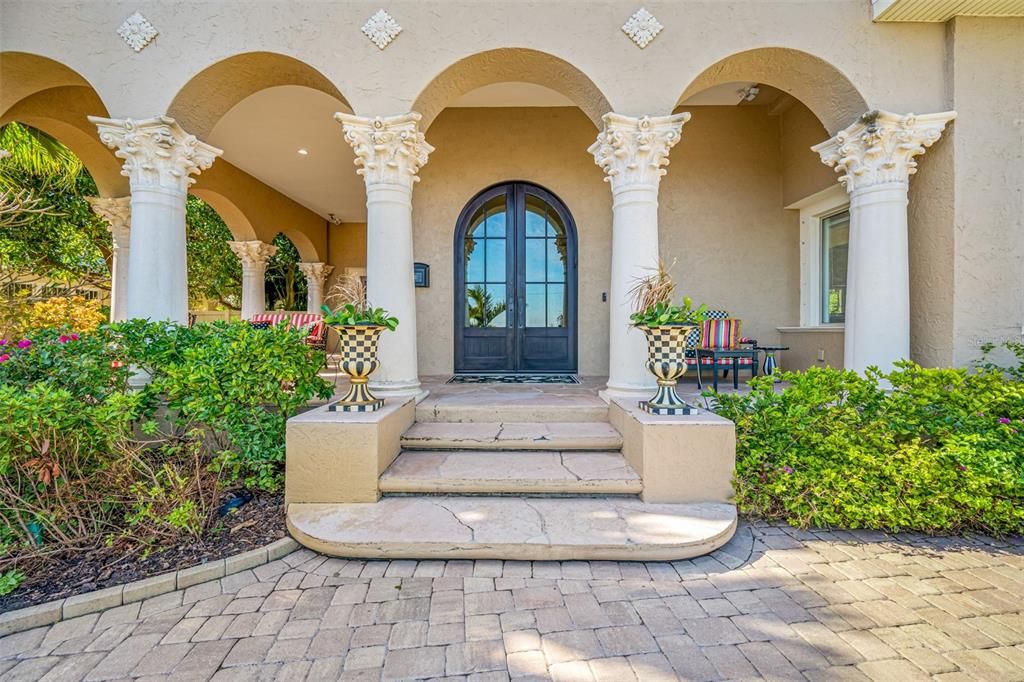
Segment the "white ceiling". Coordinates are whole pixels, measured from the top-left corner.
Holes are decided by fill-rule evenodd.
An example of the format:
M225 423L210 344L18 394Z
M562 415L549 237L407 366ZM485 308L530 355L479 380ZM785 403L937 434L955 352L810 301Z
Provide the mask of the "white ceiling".
M239 102L215 126L207 142L224 150L224 159L325 218L331 214L344 222L362 222L366 220L365 192L362 178L356 174L353 152L343 138L341 127L333 118L334 112L347 110L341 102L322 92L301 86L279 86L260 91ZM559 92L532 83L504 82L484 86L463 95L451 103L450 107L552 107L575 106L573 102ZM688 99L683 105L734 105L740 102L740 91L753 83L726 83L705 90ZM299 149L307 149L308 155L298 154Z
M337 111L348 111L341 102L323 92L300 86L280 86L263 90L244 99L227 112L214 128L208 142L222 149L226 160L325 218L332 213L343 221L363 222L366 215L364 182L356 172L353 152L343 137L341 125L333 117ZM299 154L298 149L307 149L308 155Z

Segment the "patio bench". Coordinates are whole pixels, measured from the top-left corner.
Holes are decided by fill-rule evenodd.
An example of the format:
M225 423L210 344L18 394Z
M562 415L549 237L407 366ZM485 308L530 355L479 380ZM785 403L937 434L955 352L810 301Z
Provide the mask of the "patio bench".
M254 314L249 320L250 323L268 323L273 326L286 321L290 328L296 327L308 329L308 335L305 339L306 344L319 350L326 350L326 326L323 322L323 316L319 313L297 312L266 312Z

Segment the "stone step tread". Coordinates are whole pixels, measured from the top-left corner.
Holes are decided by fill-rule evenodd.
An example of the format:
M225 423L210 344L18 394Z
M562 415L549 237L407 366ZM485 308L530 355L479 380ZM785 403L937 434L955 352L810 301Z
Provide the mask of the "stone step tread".
M416 416L417 422L529 422L533 421L556 422L606 422L608 418L608 405L596 395L582 394L559 395L526 388L498 391L484 387L473 391L439 396L429 396L417 406Z
M287 522L290 532L301 544L329 555L368 558L570 560L631 560L658 561L684 559L706 554L728 542L736 528L736 507L725 503L647 504L635 499L610 497L568 498L404 496L383 498L375 504L293 504L288 507Z
M451 449L484 450L620 450L623 444L621 435L608 422L556 422L552 423L520 422L481 422L465 423L417 422L401 437L402 448L409 449L444 450Z
M636 494L642 491L642 480L620 453L615 452L573 451L560 452L544 451L504 451L484 453L469 451L422 451L403 451L380 478L380 490L387 493L474 494L524 494L547 493L572 494Z

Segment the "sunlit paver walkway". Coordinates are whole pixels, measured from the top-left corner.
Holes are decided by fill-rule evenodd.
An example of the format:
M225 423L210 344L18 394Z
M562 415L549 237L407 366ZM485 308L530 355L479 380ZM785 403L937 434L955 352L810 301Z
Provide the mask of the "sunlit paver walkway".
M941 539L861 533L802 532L787 527L743 526L730 544L710 557L674 563L442 561L344 561L302 550L257 569L136 603L0 639L0 678L26 680L182 679L298 680L447 678L465 680L545 679L566 680L751 679L874 680L1024 680L1024 543Z

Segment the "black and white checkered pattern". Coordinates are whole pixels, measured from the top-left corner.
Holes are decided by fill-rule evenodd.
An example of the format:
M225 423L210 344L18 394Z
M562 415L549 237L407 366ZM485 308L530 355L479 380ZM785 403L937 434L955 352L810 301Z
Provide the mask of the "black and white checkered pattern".
M339 363L339 368L349 376L351 385L347 394L330 408L350 412L368 412L377 410L382 406L384 401L373 396L367 385L369 375L378 368L377 345L380 333L385 329L380 326L345 326L336 328L339 334L341 359Z
M688 335L686 339L686 348L691 349L695 348L700 344L701 326L699 323ZM705 314L705 319L728 319L730 316L728 312L724 310L708 310Z

